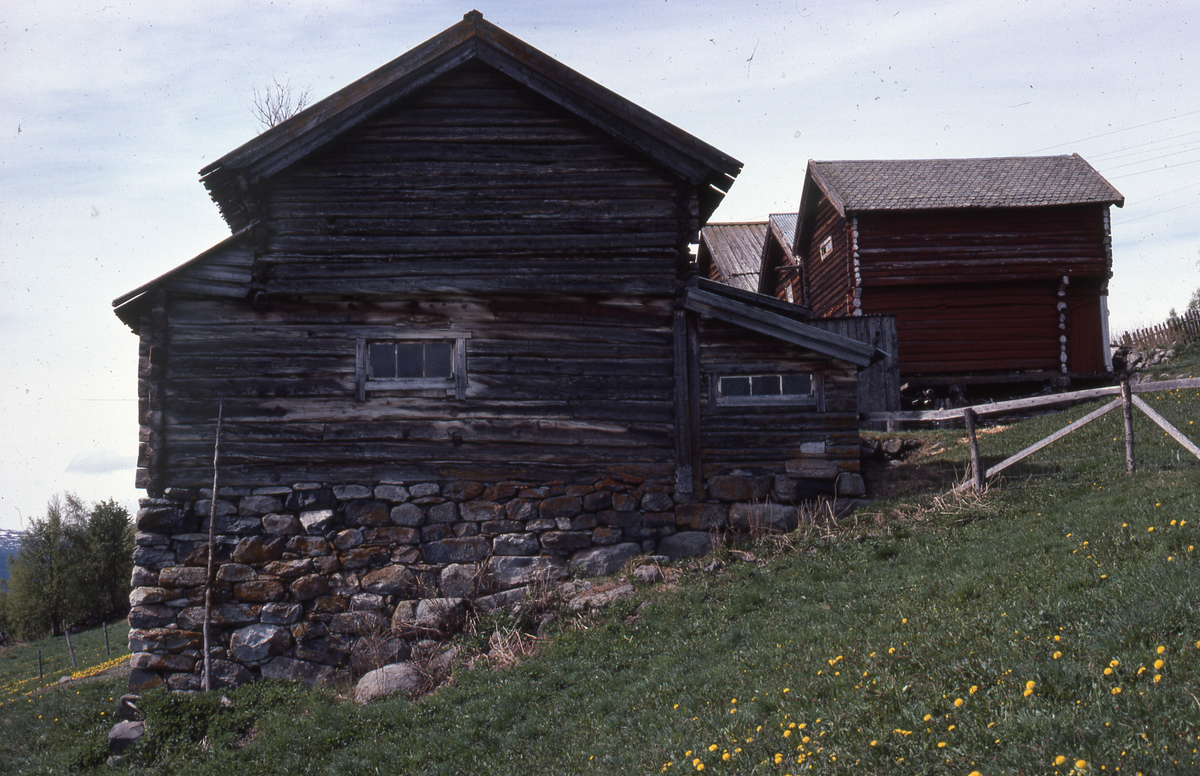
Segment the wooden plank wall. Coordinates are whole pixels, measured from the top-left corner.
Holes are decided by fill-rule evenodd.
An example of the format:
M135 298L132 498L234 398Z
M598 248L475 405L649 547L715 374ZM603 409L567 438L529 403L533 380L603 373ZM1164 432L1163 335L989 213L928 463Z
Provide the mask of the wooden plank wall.
M1104 208L1093 205L1035 208L889 211L864 211L858 213L858 242L864 294L878 286L1004 282L1058 278L1062 276L1107 278L1109 268L1105 248Z
M840 216L826 196L822 195L816 209L815 222L808 232L809 238L806 244L798 247L797 257L805 267L805 297L815 316L820 317L849 316L853 311L852 303L854 280L849 244L849 230L846 220ZM819 246L828 236L832 236L832 253L824 259L820 258Z
M210 480L217 397L225 399L221 480L230 485L316 481L373 482L385 477L425 480L459 477L474 480L521 478L544 480L576 474L594 475L599 467L657 477L670 476L674 462L670 300L509 298L367 303L335 300L275 300L265 312L243 303L178 300L170 305L168 334L171 354L166 373L165 460L170 486L197 487ZM472 334L467 343L468 385L464 401L437 391L373 393L362 404L355 401L355 338L402 338L407 327L443 329L451 325Z
M701 403L700 438L703 476L707 478L741 468L757 473L779 472L786 461L813 458L830 460L843 472L858 472L860 451L858 429L856 368L849 363L815 356L812 352L712 319L700 318L700 362L705 382ZM709 405L707 383L724 365L741 366L749 363L780 364L781 370L806 371L822 370L824 385L824 413L812 408L792 408L776 405L761 407L713 407ZM826 443L826 453L803 454L800 448L806 442Z
M871 344L891 356L861 370L858 374L858 404L860 413L900 410L900 387L899 360L897 354L897 334L895 317L888 315L869 315L834 318L817 318L805 321L808 325L846 337Z
M1056 283L1044 281L1040 284L974 284L957 286L875 288L863 296L865 312L895 314L901 375L943 374L1040 370L1057 370L1061 367Z
M896 314L901 375L1061 371L1063 344L1059 338L1070 335L1069 360L1073 353L1079 364L1067 363L1071 372L1089 374L1103 370L1103 340L1098 323L1098 299L1109 272L1103 207L1068 206L1043 208L881 212L858 213L858 243L863 289L863 313ZM1087 316L1085 305L1096 304L1096 325L1060 328L1060 289L1073 296L1070 304ZM1062 277L1071 278L1064 288Z
M269 290L284 293L326 293L331 289L351 294L474 293L539 290L557 293L673 293L676 272L685 270L687 243L695 240L698 227L696 197L690 187L619 142L497 72L475 62L442 77L291 171L276 177L261 196L271 232L268 250L258 261L255 278Z

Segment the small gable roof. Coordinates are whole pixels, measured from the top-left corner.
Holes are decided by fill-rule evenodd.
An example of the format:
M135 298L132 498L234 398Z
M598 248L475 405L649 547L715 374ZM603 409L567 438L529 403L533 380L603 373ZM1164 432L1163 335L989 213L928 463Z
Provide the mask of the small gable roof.
M1059 156L964 159L809 161L807 177L825 193L843 216L846 211L960 208L999 208L1081 204L1123 204L1124 197L1089 164L1077 154Z
M701 230L697 259L702 274L708 275L710 266L715 269L720 281L730 286L748 291L756 291L763 246L768 230L768 222L711 223Z
M784 214L770 214L769 219L769 230L762 253L759 276L754 290L763 294L769 294L773 290L776 277L780 267L788 266L797 267L794 257L794 247L797 226L799 218L797 213L786 213ZM778 250L772 250L772 246L777 246Z
M233 231L246 227L251 218L244 197L246 187L273 176L442 75L472 60L485 63L618 139L697 186L701 225L711 215L741 169L741 162L623 98L485 20L478 11L471 11L457 24L237 148L201 170L202 181Z

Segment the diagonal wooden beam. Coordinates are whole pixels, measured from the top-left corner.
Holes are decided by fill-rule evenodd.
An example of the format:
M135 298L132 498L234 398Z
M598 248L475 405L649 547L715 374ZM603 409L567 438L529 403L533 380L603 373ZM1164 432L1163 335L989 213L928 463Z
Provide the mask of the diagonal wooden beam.
M1122 400L1118 398L1098 409L1015 454L987 470L986 477L990 477L994 475L1063 437L1095 420L1122 405ZM969 480L955 487L954 491L960 491L972 486L975 480Z
M1191 453L1200 459L1200 448L1138 396L1134 395L1132 399L1133 404Z

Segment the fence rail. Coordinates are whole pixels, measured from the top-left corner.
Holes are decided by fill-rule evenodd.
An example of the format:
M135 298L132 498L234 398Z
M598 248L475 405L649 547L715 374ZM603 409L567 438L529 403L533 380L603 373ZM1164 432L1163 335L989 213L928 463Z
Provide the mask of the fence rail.
M1200 310L1193 310L1158 325L1125 333L1119 338L1119 344L1126 346L1134 346L1146 348L1162 345L1200 341Z

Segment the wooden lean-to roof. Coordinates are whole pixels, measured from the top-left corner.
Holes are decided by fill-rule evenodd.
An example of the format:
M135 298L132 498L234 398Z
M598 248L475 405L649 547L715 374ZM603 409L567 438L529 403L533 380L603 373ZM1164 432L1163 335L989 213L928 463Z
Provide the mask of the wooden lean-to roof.
M1077 154L1056 156L959 159L809 161L802 196L795 247L802 245L802 233L810 229L811 213L823 193L843 217L852 212L905 210L1015 208L1089 204L1123 206L1124 196Z
M847 361L864 368L889 355L872 345L812 326L798 319L807 315L807 309L764 295L746 291L704 279L699 279L696 285L687 288L684 301L685 308L779 340L804 347L821 354Z
M487 64L623 142L697 186L701 225L711 215L741 169L742 163L609 90L485 20L478 11L471 11L457 24L378 69L265 132L201 170L202 181L233 231L246 227L250 217L244 196L249 188L300 161L351 128L361 124L434 79L472 60Z

